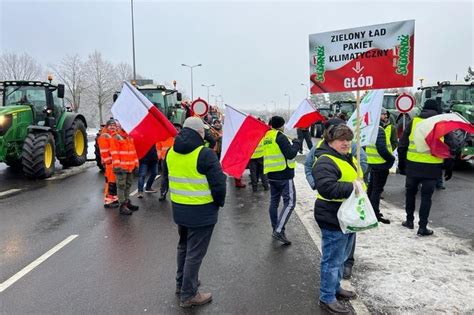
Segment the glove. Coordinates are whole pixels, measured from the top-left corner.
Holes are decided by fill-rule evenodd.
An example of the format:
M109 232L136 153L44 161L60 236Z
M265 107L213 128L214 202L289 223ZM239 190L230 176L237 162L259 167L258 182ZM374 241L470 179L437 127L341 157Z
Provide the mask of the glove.
M452 169L448 169L446 170L445 171L444 178L447 182L448 181L452 178L453 173Z

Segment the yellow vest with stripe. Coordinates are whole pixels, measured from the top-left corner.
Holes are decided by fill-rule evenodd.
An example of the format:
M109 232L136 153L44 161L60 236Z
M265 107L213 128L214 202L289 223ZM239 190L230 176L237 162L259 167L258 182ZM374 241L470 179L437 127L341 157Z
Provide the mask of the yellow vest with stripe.
M266 134L263 140L264 150L264 174L271 172L275 172L285 170L287 166L293 170L296 166L296 160L287 160L284 156L279 146L276 142L276 138L279 131L275 129L270 129Z
M200 146L188 154L182 154L175 152L173 148L170 149L167 155L166 160L168 171L170 198L172 202L188 205L201 205L213 202L210 188L206 176L198 172L197 167L198 157L200 152L204 147Z
M362 179L363 175L361 171L361 168L357 166L357 161L355 157L352 157L352 163L356 166L357 170L348 162L335 156L328 154L324 154L319 157L325 156L331 159L336 165L339 169L341 173L341 177L337 180L338 182L353 183L358 177L358 171L359 173L359 177ZM346 198L336 199L328 199L324 197L318 192L317 199L333 202L343 202ZM364 182L363 186L365 191L366 186Z
M409 136L409 145L407 155L407 160L413 162L423 163L430 164L439 164L443 163L443 159L434 156L429 152L417 152L416 147L414 140L414 134L416 125L424 119L419 117L416 117L413 119L411 132Z
M371 144L366 146L366 148L367 160L368 164L383 164L387 162L384 158L382 158L378 152L375 144ZM390 140L391 136L392 127L390 124L384 128L384 132L386 141L386 146L388 151L391 153L393 152ZM383 127L378 127L381 128Z
M259 142L259 143L251 157L251 159L255 159L260 158L264 156L264 145L263 145L265 137Z

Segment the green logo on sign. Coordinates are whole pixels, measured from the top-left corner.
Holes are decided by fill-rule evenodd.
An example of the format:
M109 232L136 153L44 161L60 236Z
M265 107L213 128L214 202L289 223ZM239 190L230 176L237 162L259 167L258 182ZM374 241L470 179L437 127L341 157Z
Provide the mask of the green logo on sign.
M397 67L396 72L397 74L401 74L405 76L408 74L408 69L410 50L410 36L408 35L401 35L397 38L400 42L399 49L399 57L397 63Z
M317 74L316 79L316 80L320 82L324 82L325 80L324 76L325 70L325 55L324 46L317 46L316 49L316 58L315 73Z

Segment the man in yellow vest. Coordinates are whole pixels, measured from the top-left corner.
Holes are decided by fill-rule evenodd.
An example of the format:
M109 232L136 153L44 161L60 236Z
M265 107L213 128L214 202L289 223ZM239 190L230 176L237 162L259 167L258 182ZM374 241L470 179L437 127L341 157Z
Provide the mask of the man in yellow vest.
M268 179L266 175L264 174L263 165L264 147L263 143L265 138L263 138L258 145L250 159L249 164L250 175L252 188L252 192L257 192L258 188L258 183L260 177L264 190L267 191L269 190Z
M382 108L380 119L380 124L376 141L376 143L367 146L366 151L369 167L369 181L367 193L375 213L379 222L386 224L390 224L390 219L384 218L379 208L381 195L383 191L389 174L389 170L392 166L395 160L393 153L391 142L392 126L389 121L386 108Z
M416 126L420 121L438 114L438 102L430 99L425 102L419 117L415 117L407 126L400 140L398 149L399 157L399 166L400 174L406 175L406 220L401 225L410 229L414 229L414 218L416 195L421 184L421 201L419 213L419 228L417 234L421 236L428 236L433 234L433 231L427 228L428 220L432 202L431 199L434 192L437 180L442 174L443 164L445 167L445 180L449 180L452 176L452 159L444 160L433 155L429 152L418 152L414 140L414 133Z
M283 132L285 121L281 116L273 116L270 120L271 129L266 134L264 138L264 174L267 174L270 186L271 194L269 213L273 232L272 237L286 245L292 244L287 238L285 232L285 226L291 215L294 209L296 200L296 194L293 180L296 163L295 158L301 146L301 142L297 139L293 139L292 144ZM278 211L280 199L283 199L283 207L281 211Z
M204 146L204 140L205 135L204 124L199 117L190 117L185 120L182 129L176 137L173 147L168 152L163 170L163 180L168 181L174 221L178 226L179 240L177 252L176 294L180 295L180 306L185 308L208 303L213 299L211 293L199 293L198 288L199 284L198 275L201 264L207 250L218 215L218 209L224 205L226 190L226 178L222 171L221 166L214 151Z

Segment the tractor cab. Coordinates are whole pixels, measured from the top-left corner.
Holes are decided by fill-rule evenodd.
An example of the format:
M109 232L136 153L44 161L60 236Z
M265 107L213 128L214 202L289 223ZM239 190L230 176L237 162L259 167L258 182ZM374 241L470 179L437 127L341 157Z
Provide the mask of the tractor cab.
M32 124L40 126L55 127L57 123L57 118L66 110L63 104L64 90L64 85L60 85L56 86L46 82L30 81L5 81L0 83L1 89L3 93L2 101L3 105L3 111L7 111L30 110L32 115Z
M337 101L332 104L331 105L331 109L334 116L344 118L342 119L348 120L349 118L355 110L356 106L356 102L351 100L346 100L348 101Z

